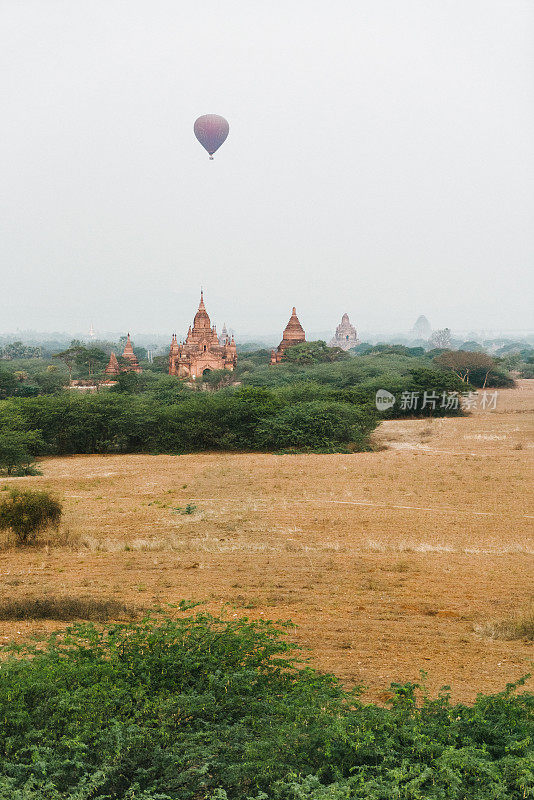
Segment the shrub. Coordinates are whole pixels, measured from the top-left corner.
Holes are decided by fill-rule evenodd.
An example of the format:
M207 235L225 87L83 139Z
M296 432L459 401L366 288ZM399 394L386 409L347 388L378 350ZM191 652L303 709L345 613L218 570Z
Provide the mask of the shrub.
M349 355L339 347L329 347L322 339L317 341L305 342L298 344L286 349L283 355L283 361L296 364L303 365L318 363L326 363L339 361L349 359Z
M19 544L27 544L33 542L39 533L49 527L58 527L63 509L61 503L47 492L43 491L20 491L16 489L11 489L8 497L0 503L0 530L11 530L16 537Z
M27 450L29 455L88 453L142 452L178 453L211 450L232 450L299 449L312 451L361 449L367 447L367 434L378 422L375 400L377 389L386 389L397 397L396 405L379 415L381 419L394 417L460 414L462 409L447 408L439 402L434 410L431 403L424 408L401 407L402 392L435 392L440 396L470 388L452 372L434 368L431 357L413 357L404 352L382 352L377 354L345 358L334 363L312 363L304 366L286 362L273 366L256 366L242 378L244 385L240 387L225 387L212 391L196 391L172 376L125 373L125 382L133 382L131 387L120 386L120 391L81 396L66 393L32 398L10 398L0 401L0 437L5 433L19 438L32 435L32 429L39 429L42 440ZM300 403L315 403L315 423L309 406L307 413ZM222 375L211 373L215 382L232 377L232 372ZM332 348L325 348L329 358L335 353ZM290 424L292 419L298 427L291 433ZM339 420L335 420L335 408L340 412ZM268 430L276 417L275 430Z
M188 503L185 507L176 507L171 510L175 513L178 513L184 515L190 515L194 514L197 508L195 504Z
M31 470L36 468L34 468L32 464L34 454L44 444L38 432L34 431L5 430L0 432L0 470L5 470L8 475L16 474L20 475L39 474Z
M0 621L15 621L45 619L62 621L89 620L102 622L134 617L135 610L113 599L101 600L89 596L71 597L73 596L57 597L44 596L35 598L9 599L0 602Z
M510 640L525 639L530 641L534 641L534 599L525 610L519 612L510 618L487 622L481 626L477 626L476 630L483 635L489 636L496 639Z
M275 415L260 423L257 430L257 442L266 449L292 449L301 450L306 449L327 451L345 449L363 450L368 446L368 436L376 424L376 418L370 414L363 414L354 406L337 402L316 402L299 402L284 408Z
M31 463L16 467L11 471L11 476L16 477L38 476L43 474L36 464Z
M534 696L515 692L521 682L494 696L479 696L472 706L451 703L447 693L430 700L417 684L393 685L390 709L360 702L357 692L344 691L336 679L299 664L281 629L268 622L230 621L199 615L178 620L152 620L95 628L92 624L76 625L53 637L46 646L28 647L3 660L0 676L0 800L206 800L212 798L235 800L417 800L515 800L532 796L534 785L532 754Z

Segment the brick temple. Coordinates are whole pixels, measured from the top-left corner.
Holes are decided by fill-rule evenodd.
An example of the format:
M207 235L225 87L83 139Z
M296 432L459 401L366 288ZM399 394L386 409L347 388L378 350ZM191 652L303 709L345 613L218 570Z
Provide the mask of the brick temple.
M175 333L173 336L169 356L169 374L184 378L190 378L195 379L213 370L233 370L237 362L237 354L234 336L230 337L224 325L222 336L218 338L215 325L212 325L204 304L203 295L201 290L199 307L194 319L193 327L189 327L188 333L185 342L179 344Z
M277 349L271 351L271 364L275 364L281 362L283 358L285 350L290 347L300 343L305 342L305 332L297 316L295 307L293 307L290 319L284 330L282 340Z
M123 362L120 364L114 352L112 351L108 364L104 372L107 376L115 377L119 375L120 373L132 371L137 373L141 373L142 369L134 352L130 337L130 333L128 333L126 342L122 356Z

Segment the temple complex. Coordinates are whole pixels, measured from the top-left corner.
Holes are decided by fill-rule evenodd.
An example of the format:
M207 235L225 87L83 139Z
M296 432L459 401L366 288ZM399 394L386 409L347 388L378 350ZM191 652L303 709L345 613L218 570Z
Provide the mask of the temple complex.
M204 304L202 290L199 307L194 319L193 328L189 327L186 342L178 343L176 334L173 335L169 355L169 374L184 378L190 378L195 379L213 370L233 370L237 362L237 354L234 336L230 338L224 327L220 341L217 335L216 327L212 326Z
M122 355L123 363L120 364L114 352L111 353L110 359L106 368L104 371L106 375L117 377L120 373L132 371L137 373L141 373L142 369L134 352L130 337L130 333L128 333L126 343Z
M271 364L275 364L281 362L284 356L284 352L287 348L303 342L305 342L305 332L296 314L296 308L293 307L290 319L283 333L283 337L277 349L271 351Z
M360 342L357 336L356 328L351 324L347 313L343 313L341 322L336 329L336 333L329 343L328 347L338 347L346 351L356 346Z

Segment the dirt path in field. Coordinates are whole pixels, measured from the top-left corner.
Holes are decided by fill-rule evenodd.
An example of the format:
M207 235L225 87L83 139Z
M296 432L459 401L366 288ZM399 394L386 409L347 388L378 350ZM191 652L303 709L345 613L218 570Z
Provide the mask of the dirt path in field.
M1 550L0 600L88 595L102 599L115 598L140 608L167 607L183 598L206 601L208 610L234 615L292 620L299 626L294 635L317 666L337 673L346 683L367 683L370 697L383 699L390 682L417 679L424 668L432 691L451 683L455 698L472 699L477 692L498 690L533 668L534 646L525 640L502 641L479 634L477 626L525 610L534 592L534 558L532 477L534 381L522 381L517 389L500 391L495 411L474 411L471 417L384 422L376 433L377 452L351 455L308 455L208 454L181 456L88 456L43 460L43 476L1 481L52 489L64 498L63 544ZM0 642L49 632L59 624L49 621L0 621Z

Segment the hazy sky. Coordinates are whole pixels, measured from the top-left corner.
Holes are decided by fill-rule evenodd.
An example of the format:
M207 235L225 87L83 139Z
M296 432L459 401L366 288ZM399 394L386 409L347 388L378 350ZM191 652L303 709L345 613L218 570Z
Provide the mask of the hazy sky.
M224 320L243 336L282 330L295 303L303 325L310 330L332 329L346 310L359 329L404 330L423 312L435 328L532 328L534 241L534 9L533 0L219 0L0 0L0 331L30 328L57 330L126 330L184 334L196 308L201 283L209 313L220 329ZM203 113L220 113L230 122L230 135L212 162L193 136L193 121Z

